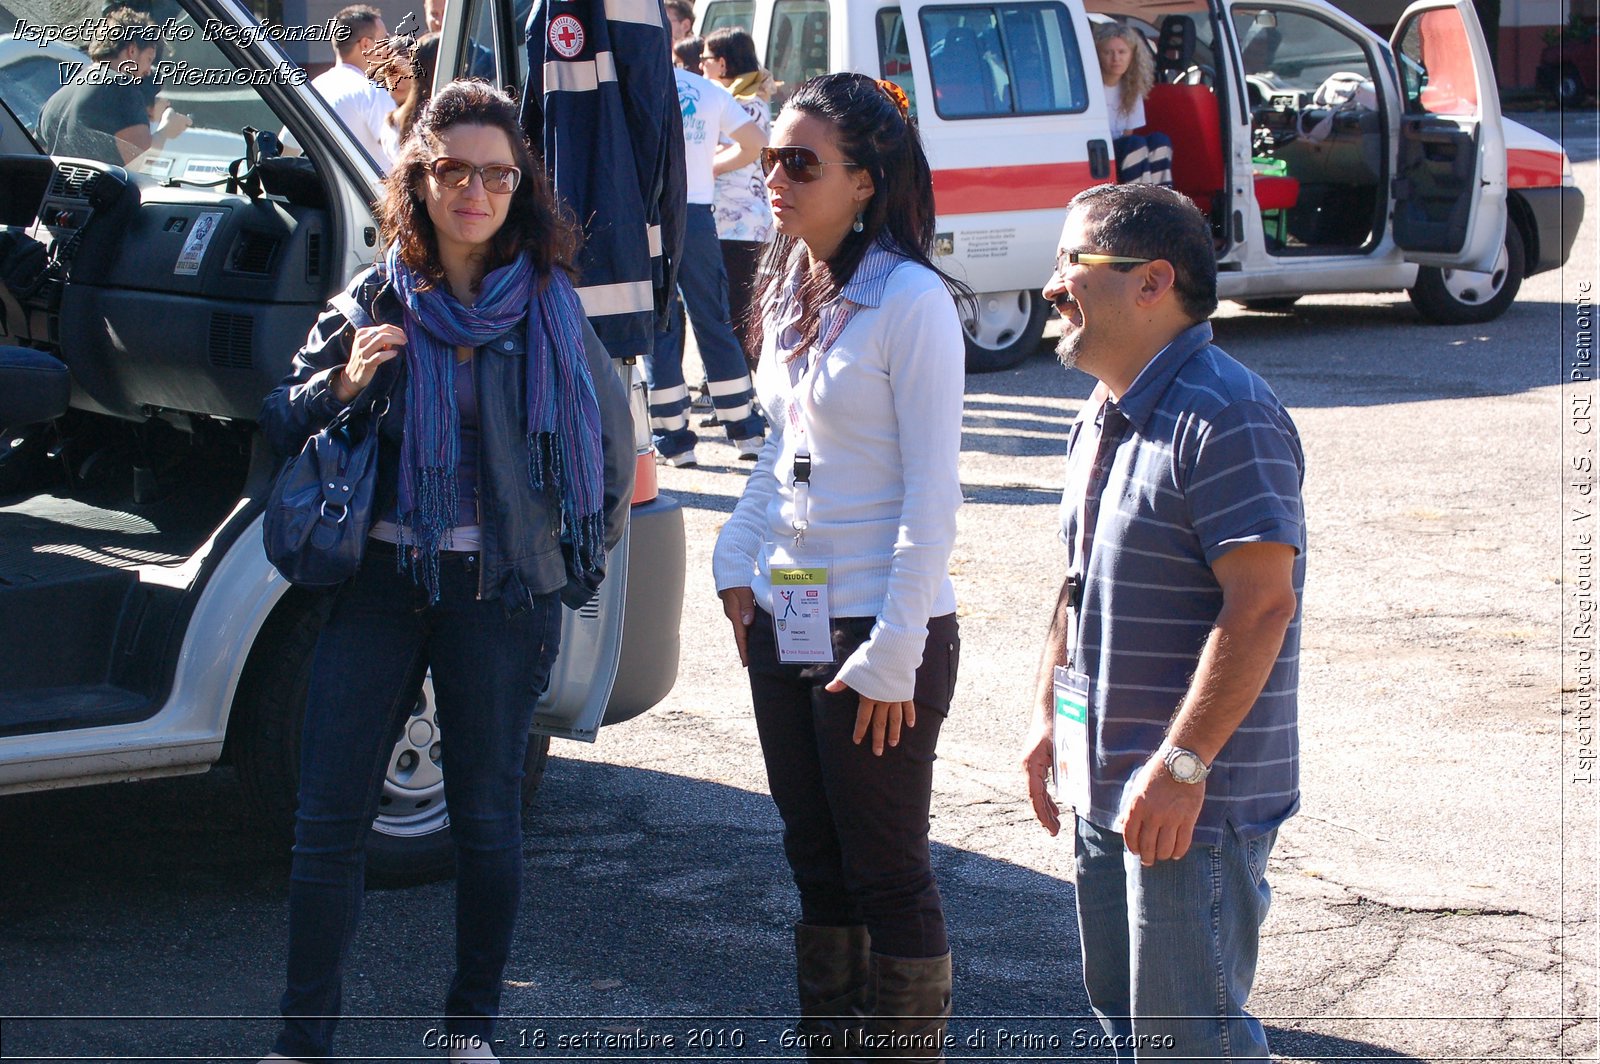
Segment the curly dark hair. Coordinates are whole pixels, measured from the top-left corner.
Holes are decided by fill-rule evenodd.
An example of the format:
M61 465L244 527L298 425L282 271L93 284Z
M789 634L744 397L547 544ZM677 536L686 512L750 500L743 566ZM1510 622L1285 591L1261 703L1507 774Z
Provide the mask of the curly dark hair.
M505 222L491 239L480 276L511 262L522 251L531 253L535 267L542 275L558 267L571 273L580 238L578 228L556 200L541 161L527 143L512 98L479 79L453 81L441 89L421 111L384 182L384 196L377 206L382 246L398 245L401 260L430 286L445 283L434 225L419 191L428 164L442 153L441 134L458 125L475 125L500 129L507 135L522 178L512 195Z

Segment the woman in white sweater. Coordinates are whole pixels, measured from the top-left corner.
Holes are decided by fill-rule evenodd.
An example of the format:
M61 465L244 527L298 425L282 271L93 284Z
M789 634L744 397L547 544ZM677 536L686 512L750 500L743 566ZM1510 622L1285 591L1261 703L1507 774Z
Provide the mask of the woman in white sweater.
M714 553L715 580L749 677L771 792L785 823L785 848L802 901L796 948L803 1033L816 1056L861 1051L860 1032L912 1059L937 1059L950 1000L950 961L941 903L928 855L928 816L935 745L955 685L959 640L948 564L961 497L958 471L965 348L953 294L969 294L930 263L935 218L930 169L898 88L852 73L806 80L788 101L761 159L778 232L764 271L757 388L771 423L767 443Z

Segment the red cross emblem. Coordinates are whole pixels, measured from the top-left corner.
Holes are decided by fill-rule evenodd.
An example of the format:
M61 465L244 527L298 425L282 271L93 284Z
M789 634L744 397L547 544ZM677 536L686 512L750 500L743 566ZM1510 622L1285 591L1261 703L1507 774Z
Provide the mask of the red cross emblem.
M561 56L568 59L574 58L583 50L586 35L583 27L577 18L568 14L562 14L552 19L549 24L548 39L550 46Z

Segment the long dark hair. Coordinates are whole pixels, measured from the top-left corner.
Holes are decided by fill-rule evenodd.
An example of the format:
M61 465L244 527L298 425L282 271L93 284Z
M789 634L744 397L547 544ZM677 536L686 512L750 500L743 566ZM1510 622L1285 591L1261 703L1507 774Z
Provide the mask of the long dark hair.
M799 352L815 344L820 326L817 312L849 282L867 251L877 243L937 273L959 304L970 304L975 298L970 289L938 268L932 261L936 215L931 172L917 128L873 78L853 73L835 73L813 77L800 84L783 108L828 122L834 128L837 144L846 160L866 170L872 178L875 192L862 211L862 231L849 231L822 271L808 271L799 288L801 309ZM806 254L795 238L778 233L763 260L758 287L749 312L749 341L759 352L762 335L761 313Z
M557 267L571 271L579 240L577 228L558 207L543 167L525 139L513 100L501 91L475 79L454 81L442 88L424 107L385 180L385 193L377 208L383 247L397 243L402 262L432 285L445 283L434 224L417 189L425 177L427 165L441 152L441 134L457 125L487 126L505 131L522 176L509 204L506 220L490 242L483 268L485 274L512 261L523 250L530 252L535 266L542 275Z

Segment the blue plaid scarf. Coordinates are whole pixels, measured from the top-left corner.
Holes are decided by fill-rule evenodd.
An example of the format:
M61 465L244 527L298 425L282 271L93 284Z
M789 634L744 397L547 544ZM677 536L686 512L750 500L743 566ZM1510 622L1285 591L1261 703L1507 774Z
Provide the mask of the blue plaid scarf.
M604 483L599 407L584 348L582 309L569 279L559 268L540 278L527 253L484 277L476 304L465 308L443 284L425 287L391 247L384 263L405 312L407 384L398 505L402 539L417 550L400 552L436 602L438 596L439 550L447 545L458 507L459 422L455 399L456 345L477 349L524 320L527 332L526 385L530 482L537 492L559 491L565 542L580 572L597 572L604 563Z

